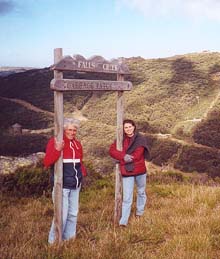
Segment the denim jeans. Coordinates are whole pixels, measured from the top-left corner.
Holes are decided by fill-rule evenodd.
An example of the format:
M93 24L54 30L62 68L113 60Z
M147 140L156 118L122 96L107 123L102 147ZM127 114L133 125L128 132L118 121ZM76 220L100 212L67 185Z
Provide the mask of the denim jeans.
M79 197L80 187L76 189L67 189L63 188L63 197L62 204L63 202L62 211L62 220L63 218L62 227L62 238L63 240L67 240L73 237L75 237L76 233L76 228L78 211L79 207ZM53 219L51 227L49 234L48 242L51 244L55 241L55 230L54 219ZM54 190L53 188L52 197L54 203Z
M136 215L141 216L144 212L144 210L146 203L147 198L145 188L146 190L146 173L142 175L127 177L122 177L123 191L122 213L121 220L120 218L119 225L127 225L131 210L133 198L134 184L136 182L137 190L136 213Z

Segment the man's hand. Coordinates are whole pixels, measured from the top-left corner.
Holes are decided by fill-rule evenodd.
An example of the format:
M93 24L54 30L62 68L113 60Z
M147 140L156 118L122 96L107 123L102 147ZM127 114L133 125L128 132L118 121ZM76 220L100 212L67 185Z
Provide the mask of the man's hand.
M59 142L55 140L55 148L58 152L59 151L63 150L64 145L64 141Z

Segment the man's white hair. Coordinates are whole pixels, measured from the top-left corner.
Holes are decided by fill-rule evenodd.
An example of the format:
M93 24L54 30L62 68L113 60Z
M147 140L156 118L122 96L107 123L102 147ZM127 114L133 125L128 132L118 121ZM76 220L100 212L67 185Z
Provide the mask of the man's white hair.
M69 125L73 125L77 128L79 128L80 124L80 121L78 119L72 118L64 118L64 129L66 129Z

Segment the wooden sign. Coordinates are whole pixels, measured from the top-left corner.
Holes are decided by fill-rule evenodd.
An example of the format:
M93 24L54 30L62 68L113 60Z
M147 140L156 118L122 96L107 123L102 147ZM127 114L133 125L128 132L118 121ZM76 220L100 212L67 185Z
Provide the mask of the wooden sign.
M54 114L55 136L57 141L61 142L63 138L63 91L82 90L88 90L97 91L101 90L108 91L118 91L117 106L117 149L121 151L122 150L123 130L123 92L132 89L132 83L130 82L124 81L125 74L130 74L127 66L119 60L106 61L102 56L96 56L87 60L81 55L63 57L61 48L54 49L54 63L56 63L50 67L54 70L54 78L50 84L50 88L54 90ZM63 168L62 159L63 155L61 151L61 155L55 164L54 171L55 178L54 181L54 219L56 238L56 240L60 245L62 241L62 208ZM70 79L63 79L63 71L70 71L89 72L108 73L113 73L117 74L117 81ZM116 166L115 191L115 204L114 223L117 224L121 215L122 201L122 179L118 163Z
M51 82L50 87L52 90L59 91L70 91L77 90L98 91L128 91L132 89L132 83L128 81L118 81L98 80L92 80L72 79L53 79Z
M76 55L72 57L71 56L67 56L65 57L55 64L51 66L52 71L53 70L58 70L65 71L63 70L74 71L95 72L107 73L120 74L129 74L129 70L126 64L122 63L120 59L116 59L109 61L105 60L103 57L99 56L94 56L88 59L86 59L82 56L80 55Z

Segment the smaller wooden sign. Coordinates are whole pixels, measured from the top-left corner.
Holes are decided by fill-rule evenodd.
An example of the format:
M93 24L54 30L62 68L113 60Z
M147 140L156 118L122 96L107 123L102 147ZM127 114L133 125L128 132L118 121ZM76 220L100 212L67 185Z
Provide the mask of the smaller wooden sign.
M70 91L77 90L98 91L128 91L132 89L132 83L128 81L118 81L98 80L92 80L72 79L53 79L51 82L50 87L52 90L59 91Z

